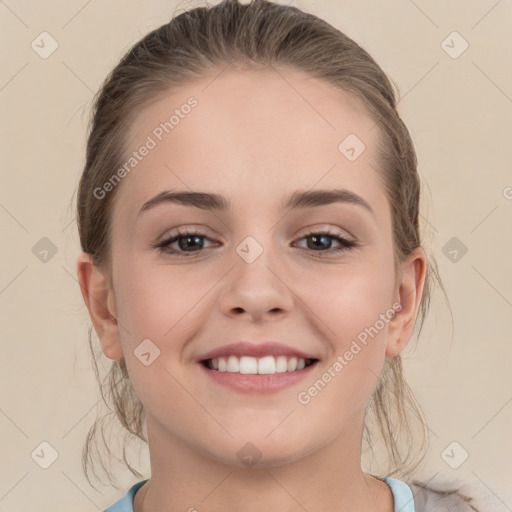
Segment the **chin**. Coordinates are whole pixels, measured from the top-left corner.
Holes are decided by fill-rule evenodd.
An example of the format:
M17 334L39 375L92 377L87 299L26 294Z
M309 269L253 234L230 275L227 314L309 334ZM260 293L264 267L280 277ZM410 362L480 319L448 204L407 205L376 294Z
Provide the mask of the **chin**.
M306 456L310 452L315 451L314 447L299 446L297 443L301 440L291 439L287 431L283 430L281 437L274 432L267 437L269 430L257 435L244 434L240 433L232 439L226 440L226 445L222 447L218 444L214 445L216 449L213 453L209 448L209 456L214 459L225 464L241 468L254 469L262 469L282 466L296 461Z

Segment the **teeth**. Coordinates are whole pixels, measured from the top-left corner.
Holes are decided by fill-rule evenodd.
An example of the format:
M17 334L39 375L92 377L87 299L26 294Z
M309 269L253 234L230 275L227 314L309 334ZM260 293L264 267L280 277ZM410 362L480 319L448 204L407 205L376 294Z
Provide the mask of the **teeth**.
M262 374L271 374L276 373L276 361L274 357L270 356L266 356L257 360L254 358L249 358L241 357L241 364L244 359L248 359L257 363L257 373ZM241 373L256 373L254 372L249 372L243 371L242 367L240 368Z
M287 371L294 371L297 367L297 359L296 357L292 357L288 360L287 365Z
M239 362L237 357L235 356L230 356L228 359L227 364L226 371L231 372L239 372Z
M232 355L233 356L215 358L208 361L208 368L223 372L249 374L271 374L295 371L303 369L306 365L306 359L294 357L289 357L282 355L277 357L271 356L267 356L260 358L245 356L239 357Z
M286 356L278 356L275 360L275 371L278 373L282 373L287 371L287 360Z

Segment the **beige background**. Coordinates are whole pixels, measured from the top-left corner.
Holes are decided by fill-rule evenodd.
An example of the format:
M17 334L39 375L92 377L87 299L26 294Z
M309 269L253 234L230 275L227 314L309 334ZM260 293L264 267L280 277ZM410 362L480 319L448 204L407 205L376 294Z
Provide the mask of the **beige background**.
M512 0L411 1L407 0L323 1L301 0L292 3L329 21L368 50L401 90L400 110L415 140L426 197L422 211L427 247L437 259L453 310L453 325L442 295L438 292L416 349L408 348L405 364L410 382L428 417L432 445L420 475L435 482L444 477L466 485L470 492L487 494L488 509L496 512L512 510L512 371L512 268L512 175L511 171L512 99ZM148 1L6 1L0 3L0 17L3 61L0 69L1 151L0 225L3 236L0 272L0 297L2 337L0 418L2 453L0 488L0 512L67 510L80 511L102 510L116 500L137 480L120 466L115 466L124 492L98 484L99 492L90 487L81 471L80 456L84 437L101 403L93 374L86 336L89 319L76 279L76 259L79 249L71 197L76 188L84 161L85 132L91 100L100 83L129 46L152 29L166 22L176 9L202 5L198 2ZM43 60L30 46L43 30L49 32L60 46L51 56ZM455 440L470 456L458 469L452 469L440 454ZM44 440L58 452L58 458L45 470L30 457ZM456 30L470 45L457 59L448 55L441 43ZM32 249L45 236L57 247L57 253L42 263ZM467 253L454 263L442 250L454 236L467 247ZM139 469L149 468L144 455ZM457 447L452 457L460 457L461 449ZM454 40L455 51L462 41Z

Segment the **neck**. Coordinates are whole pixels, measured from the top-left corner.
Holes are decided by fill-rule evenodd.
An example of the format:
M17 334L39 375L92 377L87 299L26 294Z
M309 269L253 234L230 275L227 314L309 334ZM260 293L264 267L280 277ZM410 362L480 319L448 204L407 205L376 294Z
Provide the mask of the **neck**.
M279 510L283 512L300 512L318 510L361 512L393 512L393 496L387 484L363 472L361 468L361 428L357 421L348 426L343 433L319 450L292 462L259 468L240 467L226 463L200 453L176 438L169 440L168 435L148 416L148 434L152 477L141 487L134 500L134 512L153 512L157 510L199 510L203 512L223 512L227 510L236 510L240 512L258 512L262 510Z

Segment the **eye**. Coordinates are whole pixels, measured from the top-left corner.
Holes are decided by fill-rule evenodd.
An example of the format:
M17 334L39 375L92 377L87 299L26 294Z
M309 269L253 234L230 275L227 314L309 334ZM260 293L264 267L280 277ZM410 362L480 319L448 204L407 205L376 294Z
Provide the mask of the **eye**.
M327 231L315 232L310 232L304 235L299 241L307 240L306 248L318 253L331 253L349 250L359 245L355 241L350 240L326 230ZM332 249L332 241L335 240L339 245ZM323 256L323 254L318 255Z
M158 243L153 245L153 247L159 249L161 253L166 253L174 255L178 257L186 257L193 254L189 253L197 253L203 250L204 240L208 238L206 234L196 230L188 230L182 231L178 230L178 233ZM171 246L177 243L177 248Z

